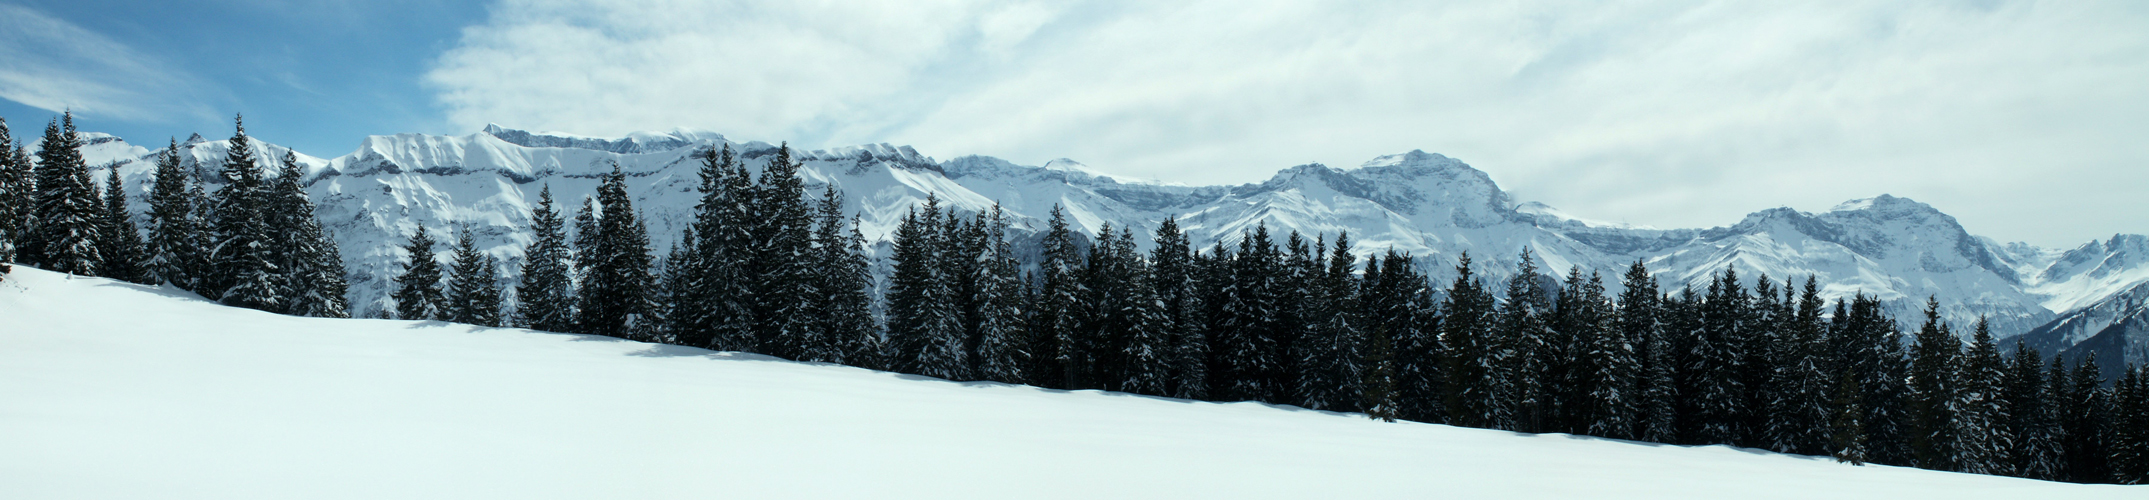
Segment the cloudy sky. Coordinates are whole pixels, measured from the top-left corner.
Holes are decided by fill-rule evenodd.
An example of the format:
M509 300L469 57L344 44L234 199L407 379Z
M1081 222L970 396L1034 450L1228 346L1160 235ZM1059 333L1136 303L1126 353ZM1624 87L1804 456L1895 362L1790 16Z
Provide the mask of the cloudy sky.
M1752 211L1783 205L1813 212L1883 192L1924 201L1958 217L1975 234L2065 248L2120 232L2149 232L2149 3L2126 1L1721 2L1664 0L1594 2L1044 1L688 1L509 0L461 4L416 0L258 0L160 1L0 0L0 111L22 136L70 106L88 130L109 131L143 144L192 133L229 135L229 114L243 111L254 134L322 157L346 153L368 134L473 132L486 124L604 136L684 126L718 131L733 138L822 147L874 142L908 144L939 158L981 153L1032 165L1063 157L1128 176L1191 184L1255 183L1288 166L1314 162L1349 168L1376 156L1420 149L1469 161L1517 195L1590 218L1666 227L1727 226Z

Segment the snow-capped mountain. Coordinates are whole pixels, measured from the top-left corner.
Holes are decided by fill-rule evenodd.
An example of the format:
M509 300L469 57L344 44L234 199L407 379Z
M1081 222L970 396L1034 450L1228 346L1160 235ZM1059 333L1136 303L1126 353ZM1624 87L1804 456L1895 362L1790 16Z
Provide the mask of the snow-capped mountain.
M1927 296L1938 296L1947 317L1964 331L1979 316L1989 317L2002 335L2021 333L2149 280L2149 239L2128 234L2063 252L1973 236L1952 217L1914 200L1883 195L1812 214L1781 207L1755 212L1733 225L1706 229L1657 229L1585 220L1540 203L1517 202L1481 171L1452 158L1420 151L1384 156L1347 170L1314 164L1286 168L1265 182L1235 186L1188 186L1116 177L1066 158L1031 167L979 155L937 161L907 146L874 145L794 152L810 192L831 184L846 195L846 210L859 215L866 238L885 243L904 212L931 194L964 211L986 210L998 202L1032 235L1055 205L1062 206L1077 229L1092 234L1108 226L1147 234L1165 217L1177 217L1196 245L1234 244L1243 232L1264 224L1280 236L1291 231L1329 239L1346 230L1360 255L1392 249L1411 253L1436 281L1451 280L1457 254L1469 251L1482 277L1504 280L1526 247L1548 273L1564 274L1571 266L1602 273L1611 283L1633 261L1644 260L1668 288L1705 287L1712 274L1734 265L1749 286L1763 274L1777 281L1815 276L1831 298L1864 293L1886 299L1899 318L1913 319ZM408 258L399 246L420 224L439 235L467 226L488 250L510 264L519 262L530 207L547 185L564 210L573 210L615 163L626 173L660 255L684 226L697 195L696 151L729 143L757 172L777 146L761 142L735 142L716 133L685 129L612 139L512 130L495 125L465 137L406 134L367 137L356 151L328 159L298 154L325 223L343 244L358 314L384 310L391 273ZM134 189L145 190L155 151L94 133L85 152L93 167L117 166ZM222 160L227 142L196 138L184 142L185 160L207 179ZM265 164L281 158L286 148L256 145Z

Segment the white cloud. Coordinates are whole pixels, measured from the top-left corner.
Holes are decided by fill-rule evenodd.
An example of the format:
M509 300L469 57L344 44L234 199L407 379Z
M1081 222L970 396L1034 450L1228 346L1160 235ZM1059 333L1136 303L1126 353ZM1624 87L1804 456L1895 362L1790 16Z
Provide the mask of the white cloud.
M159 63L116 41L31 8L0 3L0 59L0 98L55 112L66 110L127 120L215 119L217 114L201 103L207 87L185 72Z
M1288 165L1313 161L1348 166L1380 154L1423 148L1468 160L1526 199L1541 200L1585 216L1670 227L1726 225L1748 211L1782 204L1812 210L1884 192L1930 202L1984 235L2062 245L2114 231L2149 232L2149 167L2149 120L2149 11L2129 3L2029 2L1792 5L1763 2L1642 1L1564 5L1193 1L1189 2L611 2L507 0L442 57L428 78L456 123L473 128L486 122L596 134L697 125L748 139L793 140L810 147L881 141L908 143L941 155L982 153L1033 164L1066 155L1115 173L1194 183L1252 182Z

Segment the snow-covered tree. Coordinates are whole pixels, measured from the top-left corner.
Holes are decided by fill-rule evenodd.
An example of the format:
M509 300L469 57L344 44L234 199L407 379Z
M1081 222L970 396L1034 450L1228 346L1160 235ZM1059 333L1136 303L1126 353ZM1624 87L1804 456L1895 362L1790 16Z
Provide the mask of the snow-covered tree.
M101 215L98 250L103 259L100 276L135 283L148 284L153 282L145 263L143 241L127 205L126 189L116 166L107 169L109 176L102 196L104 205Z
M501 290L498 285L497 263L491 256L479 250L476 245L474 231L467 226L459 230L449 270L446 294L445 319L453 322L485 326L500 326L500 312L502 308Z
M518 307L515 319L520 326L538 330L558 332L571 330L574 324L572 312L575 294L571 277L572 257L567 246L563 217L554 206L553 198L548 185L541 188L538 204L532 207L531 218L532 241L526 249L516 293Z
M228 183L216 193L215 208L213 265L216 284L209 289L223 304L278 312L283 305L286 284L278 265L277 248L269 219L269 190L241 120L235 118L235 130L221 173Z
M420 225L404 248L409 260L395 279L396 289L393 294L396 304L397 318L407 320L434 320L445 319L446 301L442 287L442 268L435 258L434 247L435 243L424 226Z
M37 194L35 206L23 247L23 261L51 271L87 276L99 274L103 259L98 250L104 208L99 200L80 150L83 143L73 124L71 113L66 113L59 123L48 123L40 148L37 165L34 170Z
M149 200L149 238L147 242L148 266L154 279L190 291L200 291L209 267L209 254L206 250L209 240L204 221L200 216L207 203L202 199L193 174L182 165L178 143L174 139L167 148L159 153Z
M2007 455L2015 444L2002 415L2002 387L2005 367L1993 340L1988 321L1981 317L1975 328L1970 346L1963 354L1950 411L1954 414L1952 436L1955 440L1951 447L1955 454L1954 461L1959 471L1977 474L2003 474L2011 472Z
M654 330L651 295L655 289L647 229L632 208L632 200L626 189L626 176L616 164L597 189L597 201L602 210L586 226L578 220L578 230L587 229L591 234L577 234L577 251L578 265L584 273L579 291L577 317L581 333L639 339Z

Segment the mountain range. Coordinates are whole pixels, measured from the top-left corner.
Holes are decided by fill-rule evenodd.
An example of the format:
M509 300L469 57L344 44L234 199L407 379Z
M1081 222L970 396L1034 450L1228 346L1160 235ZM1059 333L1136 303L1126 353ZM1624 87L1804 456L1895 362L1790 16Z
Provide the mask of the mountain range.
M794 152L810 194L834 185L868 240L885 248L903 214L930 194L965 212L1001 206L1016 220L1019 246L1032 247L1052 207L1062 206L1073 226L1089 236L1108 227L1147 235L1166 217L1176 217L1197 248L1232 244L1256 226L1328 239L1347 231L1357 253L1408 251L1439 288L1454 277L1458 255L1469 251L1477 275L1496 282L1511 276L1524 249L1551 275L1574 268L1603 274L1610 283L1634 261L1643 261L1668 290L1706 287L1713 274L1734 267L1749 287L1762 276L1775 280L1817 278L1824 298L1876 295L1910 328L1930 296L1939 299L1943 316L1965 337L1978 317L1989 318L1997 336L2018 336L2045 355L2101 345L2104 363L2143 362L2149 316L2142 306L2149 293L2149 238L2123 234L2063 251L1975 236L1950 216L1924 203L1885 194L1844 203L1823 213L1774 208L1754 212L1732 225L1702 229L1664 229L1591 221L1537 202L1518 202L1482 171L1450 157L1418 151L1382 156L1347 170L1313 163L1285 168L1264 182L1231 186L1188 186L1114 176L1065 158L1030 167L983 155L936 160L908 146L870 145ZM756 172L780 146L688 129L605 138L492 127L464 136L409 134L366 137L356 151L328 159L253 140L264 167L292 152L302 166L321 219L341 243L352 287L354 313L371 316L386 310L392 275L409 258L400 247L421 224L437 235L466 228L513 273L528 240L528 213L543 186L570 212L616 164L626 175L659 256L686 226L698 195L697 152L728 143ZM144 202L157 151L105 134L87 133L84 154L100 180L105 168L119 168L135 204ZM200 179L213 184L230 142L195 135L180 144L182 160Z

